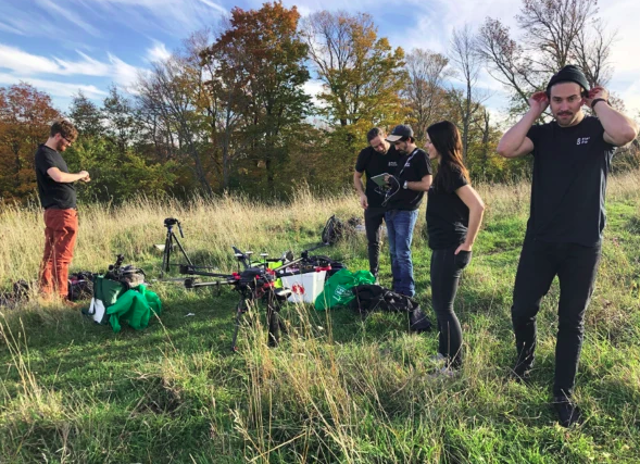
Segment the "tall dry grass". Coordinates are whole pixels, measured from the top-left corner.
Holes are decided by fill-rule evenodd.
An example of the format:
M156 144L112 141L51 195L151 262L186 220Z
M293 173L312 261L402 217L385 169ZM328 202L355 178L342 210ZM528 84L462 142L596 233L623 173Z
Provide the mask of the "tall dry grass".
M101 270L119 253L124 253L128 260L147 260L155 257L153 245L163 243L165 231L162 220L167 217L177 217L182 222L186 236L184 241L190 250L202 250L206 258L224 261L232 245L277 253L285 246L296 250L303 242L312 243L318 240L322 224L332 213L344 218L362 215L357 201L352 194L330 197L322 197L302 189L286 204L269 205L244 198L226 196L212 200L196 198L184 203L173 200L157 201L142 197L120 206L97 204L79 205L80 231L72 269ZM33 204L28 207L6 206L0 213L0 286L19 279L36 280L44 243L43 237L44 225L41 210ZM485 223L490 222L491 218L526 214L529 202L529 182L520 182L514 184L480 185L476 186L488 206ZM640 172L636 171L613 177L609 181L609 198L622 198L636 200L640 197L639 190ZM416 236L420 237L424 222L422 218L418 223Z

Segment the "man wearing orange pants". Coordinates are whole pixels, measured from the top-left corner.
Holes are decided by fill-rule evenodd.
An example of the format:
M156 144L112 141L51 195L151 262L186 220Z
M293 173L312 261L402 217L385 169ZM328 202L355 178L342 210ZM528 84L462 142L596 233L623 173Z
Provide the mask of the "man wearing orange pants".
M42 207L45 209L44 219L45 225L45 243L44 254L40 270L40 290L45 297L53 297L55 292L64 300L68 295L68 269L73 257L78 228L78 219L76 207L76 194L74 181L90 182L89 172L83 171L76 174L70 174L67 165L61 155L77 138L77 130L69 121L60 120L53 123L47 142L39 146L35 156L35 163L38 191Z

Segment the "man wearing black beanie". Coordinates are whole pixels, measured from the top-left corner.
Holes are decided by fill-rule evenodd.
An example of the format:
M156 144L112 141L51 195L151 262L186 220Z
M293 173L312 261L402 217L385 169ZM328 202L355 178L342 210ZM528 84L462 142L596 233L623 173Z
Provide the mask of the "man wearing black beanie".
M638 136L638 127L636 123L611 107L608 102L608 92L599 85L590 90L587 79L579 68L569 64L551 78L546 91L534 93L529 100L529 110L519 122L505 133L497 148L498 153L509 159L533 153L534 161L530 214L515 281L511 312L516 341L517 359L514 371L517 378L526 379L533 366L536 343L536 318L542 298L548 291L556 274L560 282L559 321L556 349L555 379L553 389L554 405L562 425L566 427L580 421L580 411L572 400L572 396L584 332L584 317L592 292L601 255L602 232L605 225L604 196L607 178L615 148L626 145ZM551 123L534 125L549 105L554 119ZM582 110L583 104L591 107L595 116L586 116Z

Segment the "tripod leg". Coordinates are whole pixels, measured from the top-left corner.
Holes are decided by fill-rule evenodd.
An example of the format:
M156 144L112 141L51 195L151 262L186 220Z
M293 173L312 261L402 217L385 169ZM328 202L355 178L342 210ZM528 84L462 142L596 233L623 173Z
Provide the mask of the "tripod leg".
M171 237L172 233L171 229L167 229L167 235L165 241L165 246L163 252L163 259L160 277L162 278L165 272L169 272L169 267L171 250L172 244Z
M193 265L186 252L179 241L177 236L172 231L172 237L188 264L188 265L193 266Z

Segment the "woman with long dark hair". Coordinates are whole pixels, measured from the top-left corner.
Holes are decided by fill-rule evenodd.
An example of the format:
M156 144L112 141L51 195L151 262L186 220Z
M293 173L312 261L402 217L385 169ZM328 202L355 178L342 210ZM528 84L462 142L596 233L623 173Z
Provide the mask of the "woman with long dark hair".
M445 361L445 365L439 372L451 376L462 365L462 330L453 306L462 271L470 262L474 243L483 217L484 203L476 191L471 187L468 172L463 162L461 136L455 125L448 121L442 121L428 127L425 147L430 160L438 159L438 168L433 183L428 192L426 218L429 241L429 247L433 250L430 269L432 292L432 304L437 317L439 333L439 346L435 359Z

